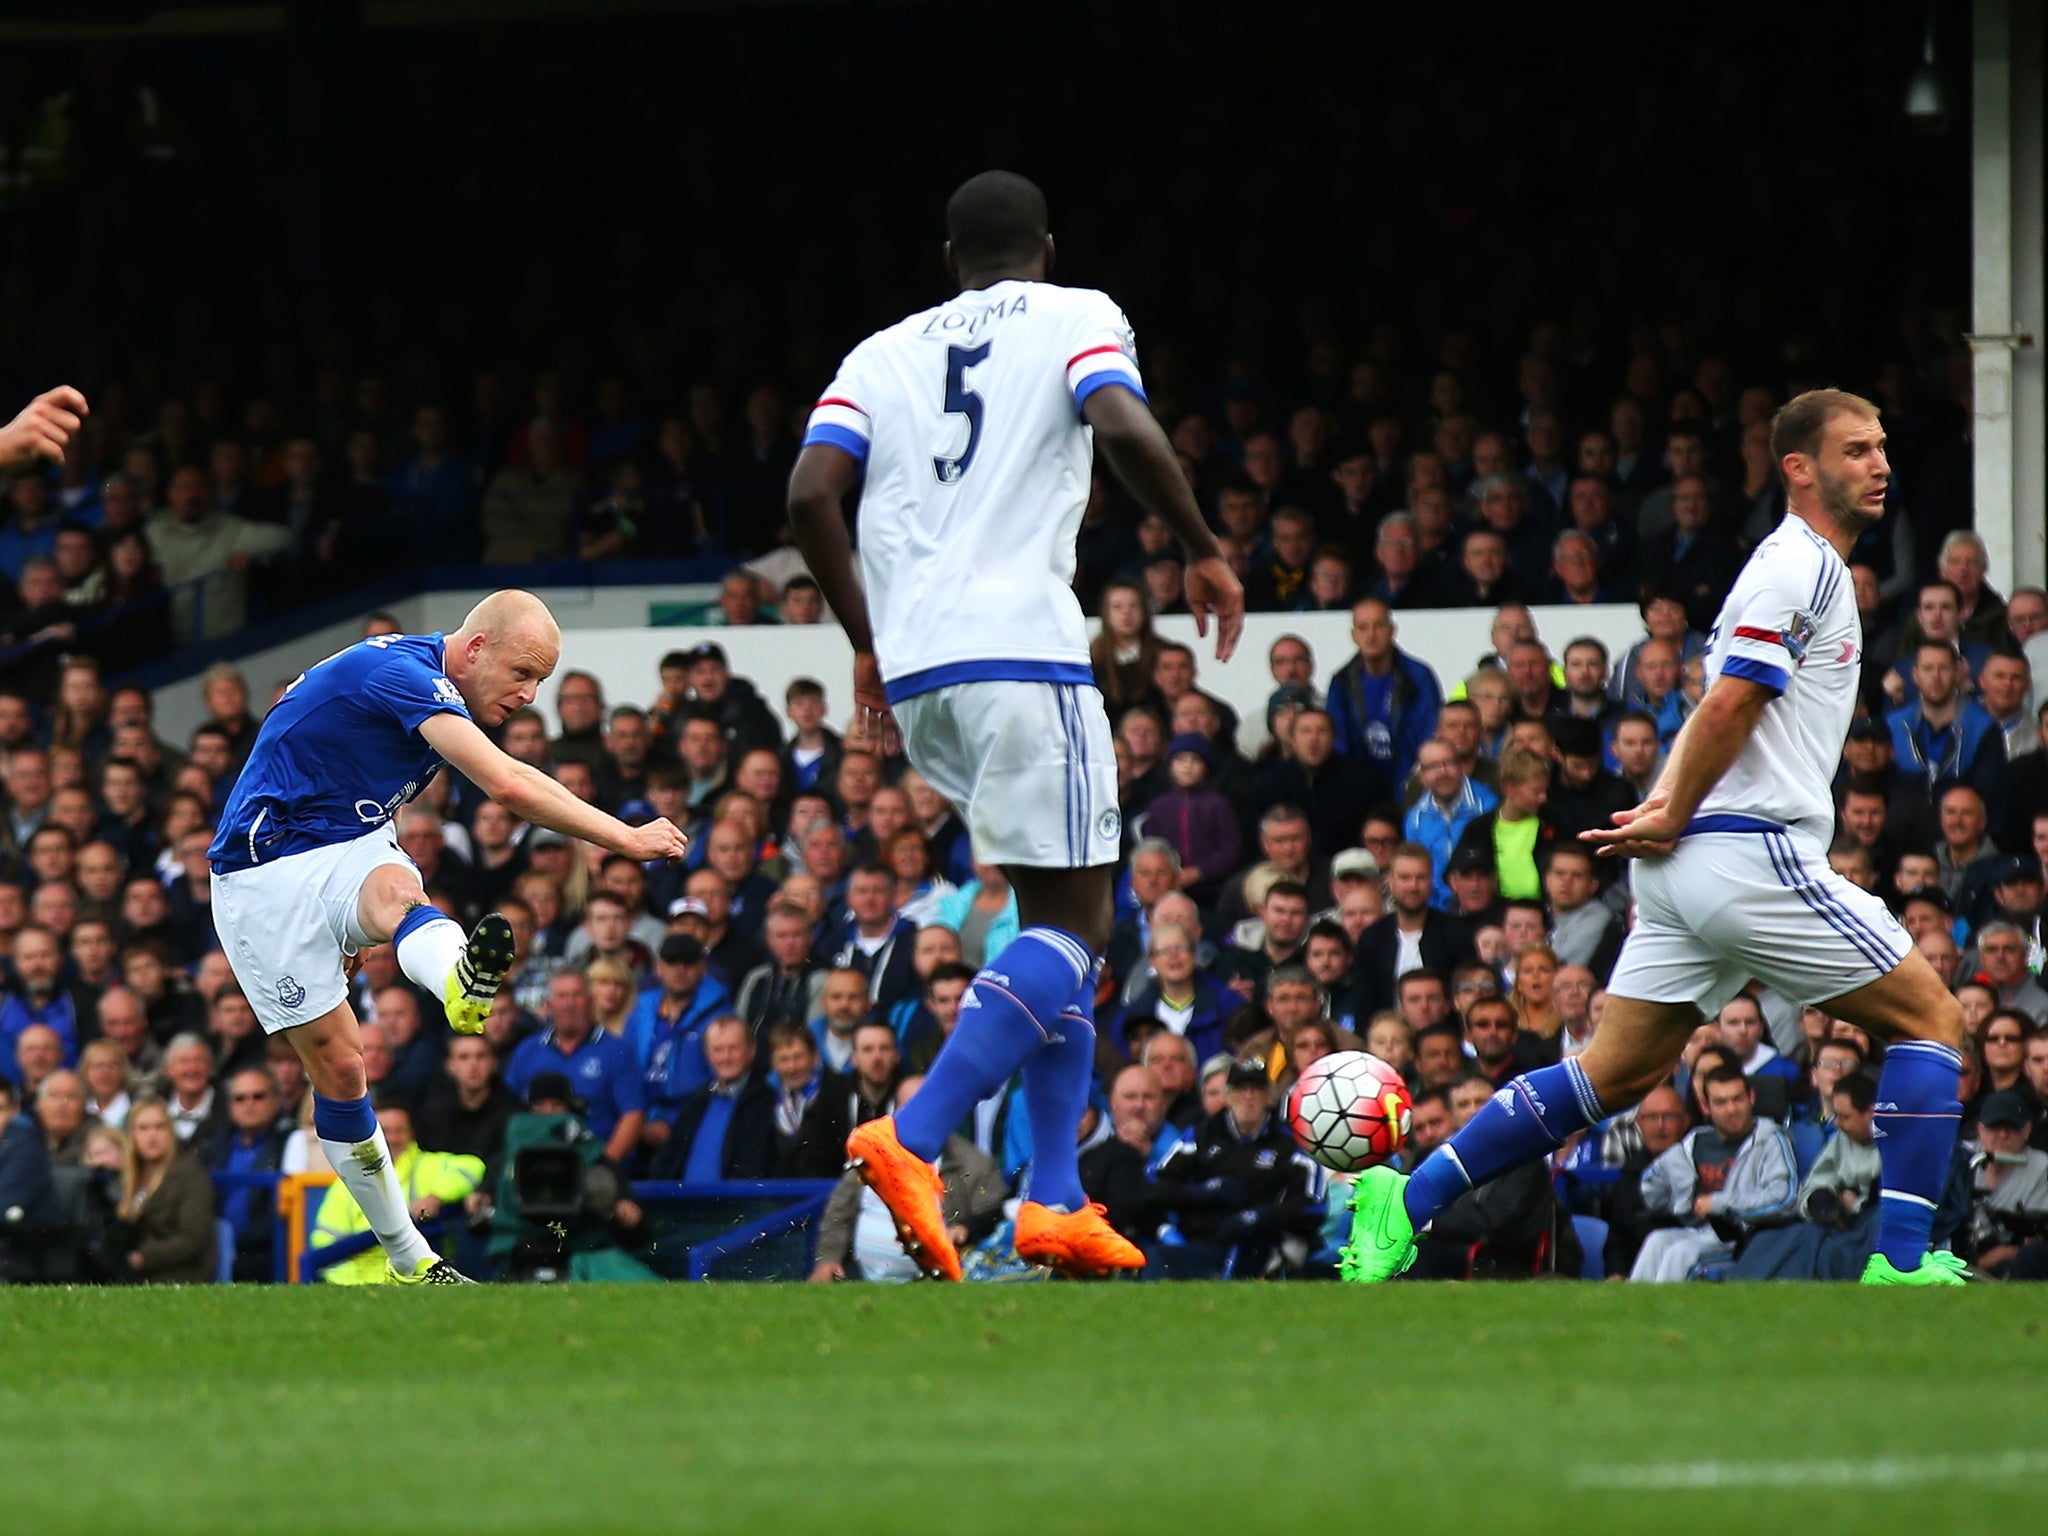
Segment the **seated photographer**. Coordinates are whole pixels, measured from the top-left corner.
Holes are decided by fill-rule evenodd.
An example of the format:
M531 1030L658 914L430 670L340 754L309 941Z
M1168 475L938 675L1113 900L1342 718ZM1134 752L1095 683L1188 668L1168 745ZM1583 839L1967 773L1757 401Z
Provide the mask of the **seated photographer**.
M715 1017L703 1027L702 1042L713 1080L688 1094L680 1104L671 1136L654 1155L647 1176L652 1179L704 1183L772 1177L778 1159L775 1113L777 1099L764 1074L754 1071L755 1047L751 1030L744 1020L731 1014Z
M619 1171L583 1119L585 1108L565 1074L545 1071L535 1076L528 1088L528 1111L513 1115L507 1126L496 1203L487 1213L491 1228L489 1255L501 1278L527 1281L658 1281L662 1277L626 1251L626 1245L644 1240L645 1217Z
M1730 1274L1733 1279L1807 1279L1854 1280L1861 1272L1874 1243L1880 1164L1873 1131L1876 1076L1866 1070L1840 1076L1830 1091L1829 1116L1835 1129L1802 1184L1797 1199L1798 1223L1755 1233Z
M1977 1145L1971 1150L1973 1203L1968 1228L1975 1267L1983 1273L2035 1279L2048 1278L2048 1187L2048 1153L2029 1147L2034 1117L2027 1097L2014 1089L1988 1093L1979 1109Z
M918 1279L918 1267L904 1252L888 1210L853 1170L842 1176L820 1219L813 1268L808 1278L814 1283L853 1279L898 1283ZM957 1133L948 1138L939 1161L942 1212L952 1241L962 1251L984 1238L999 1224L1008 1190L994 1159ZM895 1092L894 1107L898 1110L912 1098L924 1079L914 1076L904 1078Z
M376 1116L391 1150L392 1166L404 1191L413 1221L424 1223L438 1219L444 1206L462 1206L479 1187L485 1174L482 1160L465 1155L426 1151L416 1144L411 1111L395 1103L379 1107ZM315 1251L353 1235L370 1231L368 1219L343 1185L331 1186L321 1203L310 1244ZM387 1282L391 1271L382 1248L374 1247L319 1272L330 1284L374 1284Z
M1157 1176L1174 1217L1148 1252L1147 1279L1256 1278L1301 1264L1317 1240L1325 1210L1326 1175L1296 1145L1276 1105L1266 1062L1255 1057L1232 1062L1226 1073L1224 1107L1205 1120L1160 1163Z
M1629 1277L1636 1282L1684 1281L1698 1265L1734 1256L1736 1244L1757 1228L1791 1221L1796 1183L1796 1161L1789 1138L1775 1121L1756 1115L1754 1088L1736 1064L1715 1066L1704 1078L1704 1096L1709 1120L1659 1157L1642 1176L1642 1193L1646 1211L1669 1222L1648 1233Z

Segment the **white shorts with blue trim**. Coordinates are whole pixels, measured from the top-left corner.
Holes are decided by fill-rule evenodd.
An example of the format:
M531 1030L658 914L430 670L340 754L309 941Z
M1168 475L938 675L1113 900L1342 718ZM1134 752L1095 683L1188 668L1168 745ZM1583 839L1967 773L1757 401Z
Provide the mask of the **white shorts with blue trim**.
M399 845L389 821L351 840L280 857L274 861L212 877L211 894L214 924L232 969L266 1034L309 1023L335 1008L348 994L342 959L371 943L359 924L359 896L373 870L389 863L416 869Z
M962 815L978 862L1034 868L1084 868L1117 862L1122 847L1116 764L1110 730L1099 691L1091 685L995 680L958 683L905 698L893 707L911 763Z
M1889 974L1912 946L1910 938L1880 900L1831 871L1822 845L1804 833L1780 830L1689 833L1669 857L1634 860L1632 868L1638 915L1608 984L1609 994L1658 1003L1692 1002L1710 1016L1754 978L1801 1006L1837 998Z

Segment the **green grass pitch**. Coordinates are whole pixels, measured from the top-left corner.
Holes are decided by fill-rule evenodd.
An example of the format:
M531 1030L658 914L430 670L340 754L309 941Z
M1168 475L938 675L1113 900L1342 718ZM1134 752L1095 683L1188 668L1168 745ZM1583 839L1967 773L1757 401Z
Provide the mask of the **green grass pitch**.
M606 1286L413 1292L234 1287L154 1291L0 1291L0 1532L206 1535L702 1531L842 1535L853 1532L1206 1533L1556 1532L1735 1533L2038 1528L2048 1467L2048 1356L2042 1291L2020 1286L1910 1294L1839 1287L1136 1285L959 1287Z

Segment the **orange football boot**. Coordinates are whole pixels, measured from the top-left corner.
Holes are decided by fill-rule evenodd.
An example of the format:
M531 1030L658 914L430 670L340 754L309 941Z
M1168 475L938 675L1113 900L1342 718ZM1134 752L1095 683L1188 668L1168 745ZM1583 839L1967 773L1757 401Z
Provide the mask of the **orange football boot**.
M959 1257L946 1229L941 1210L942 1181L937 1168L903 1147L897 1137L892 1115L868 1122L853 1131L846 1144L848 1164L879 1197L892 1215L904 1252L928 1275L957 1282L963 1278Z
M1146 1262L1142 1252L1109 1225L1103 1205L1093 1203L1074 1213L1059 1213L1038 1202L1022 1203L1014 1226L1014 1246L1019 1257L1029 1263L1046 1265L1063 1274L1079 1278L1104 1276L1118 1271L1141 1269Z

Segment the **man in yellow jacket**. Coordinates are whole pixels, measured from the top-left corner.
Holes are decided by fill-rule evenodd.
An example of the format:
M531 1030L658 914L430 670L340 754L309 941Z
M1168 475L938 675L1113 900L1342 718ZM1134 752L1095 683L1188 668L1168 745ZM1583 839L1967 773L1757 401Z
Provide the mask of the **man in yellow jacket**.
M391 1151L393 1165L413 1219L423 1222L434 1219L446 1205L460 1205L479 1188L485 1171L481 1160L473 1156L425 1151L416 1144L410 1112L396 1105L378 1109L377 1118ZM344 1185L331 1186L321 1203L310 1244L315 1251L370 1229L369 1222ZM383 1283L389 1275L382 1248L373 1248L320 1271L322 1279L335 1284Z

